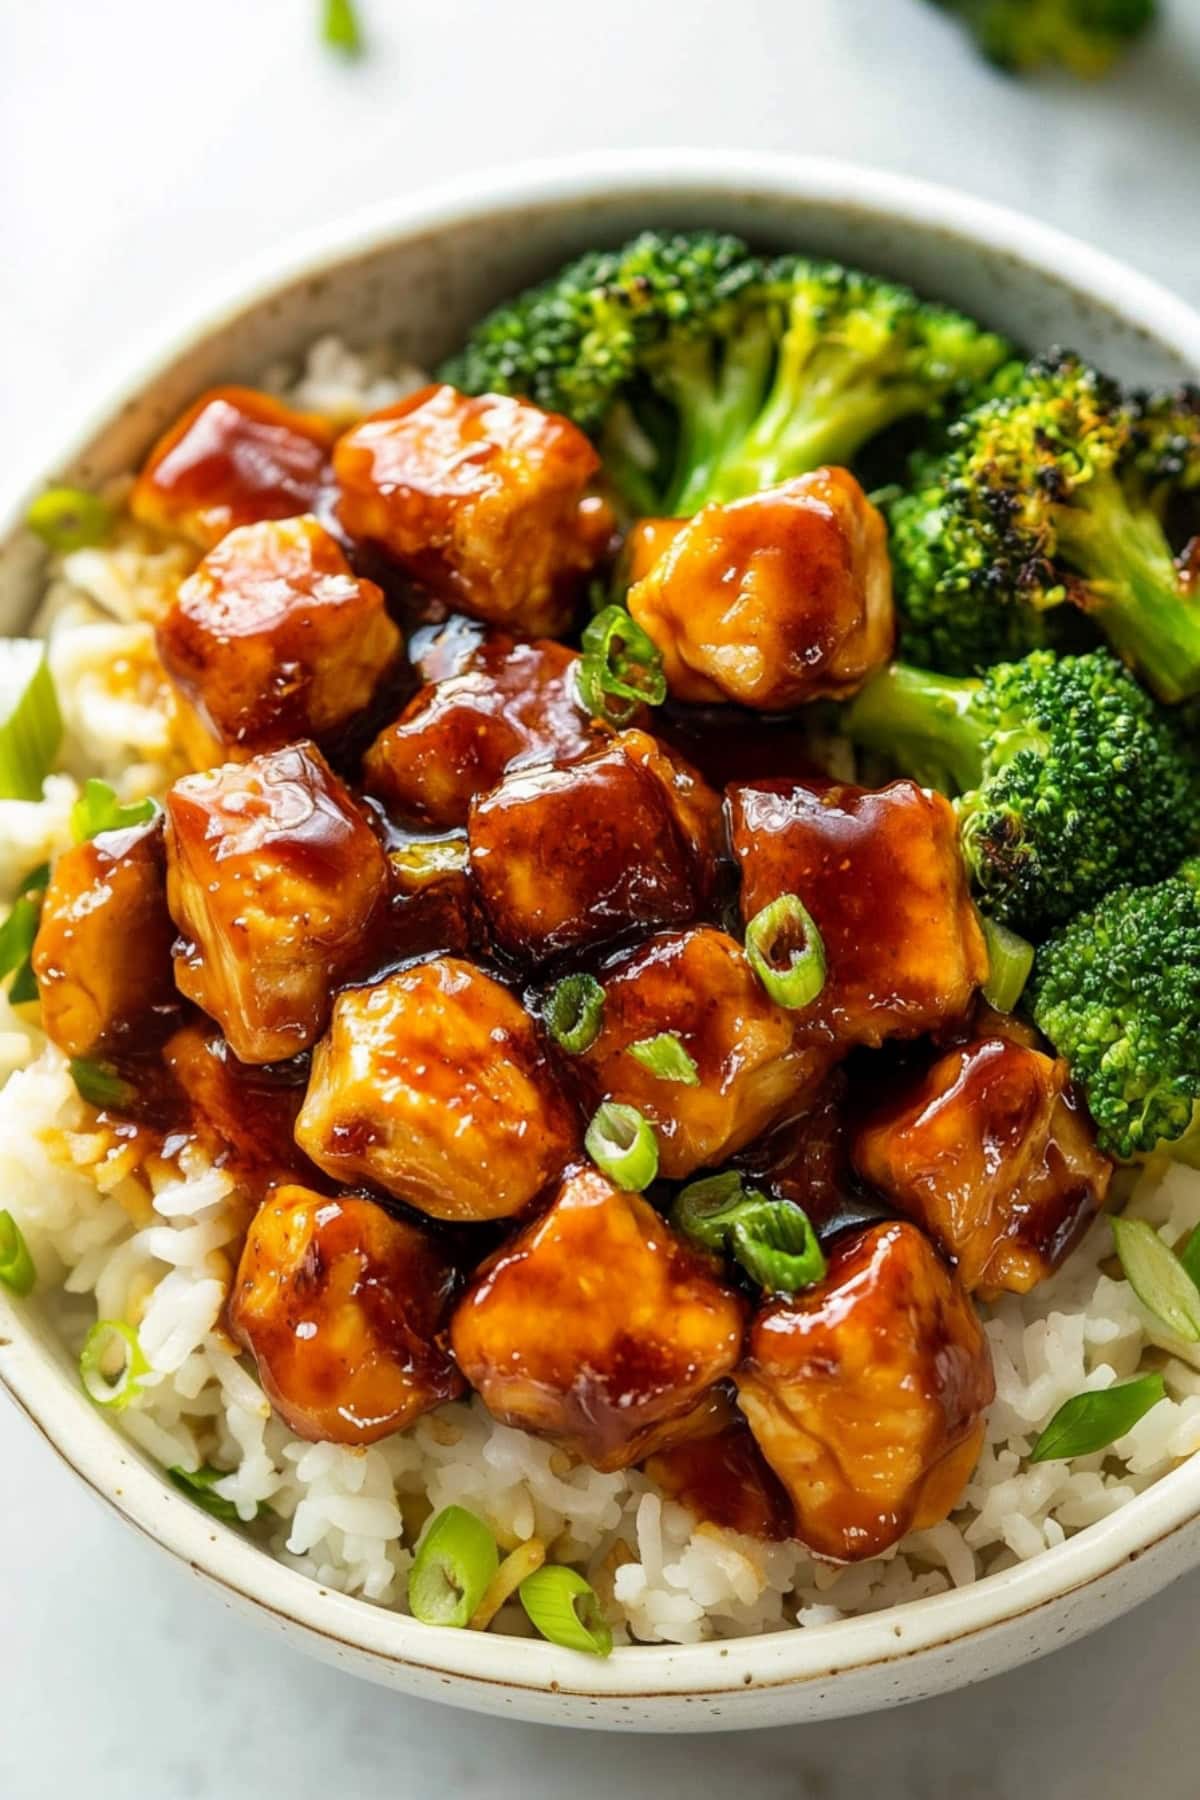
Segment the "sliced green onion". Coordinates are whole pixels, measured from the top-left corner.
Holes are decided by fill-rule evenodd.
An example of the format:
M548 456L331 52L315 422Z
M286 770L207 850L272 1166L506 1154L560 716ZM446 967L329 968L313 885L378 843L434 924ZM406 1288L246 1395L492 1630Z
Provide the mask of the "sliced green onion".
M18 897L0 928L0 979L20 969L28 960L37 932L41 909L40 901L28 895Z
M415 838L407 840L389 851L389 860L401 874L415 881L431 880L441 875L461 871L467 866L467 841L465 835L458 834L441 837Z
M69 1072L81 1098L98 1109L112 1108L127 1111L135 1097L135 1089L108 1064L84 1059L72 1059L69 1064Z
M1200 1290L1179 1259L1146 1221L1115 1218L1111 1221L1118 1256L1126 1278L1138 1298L1174 1336L1188 1342L1200 1342Z
M64 486L47 490L32 503L26 515L26 523L53 552L65 553L101 543L106 539L113 525L113 509L99 496L85 490Z
M787 892L765 906L750 920L745 933L746 956L765 990L777 1004L792 1011L807 1006L823 991L826 975L826 960L822 937L812 917L797 896Z
M641 705L660 705L666 698L667 689L661 654L651 638L621 606L608 605L595 615L584 629L581 639L582 655L576 677L581 700L589 712L618 727L629 723Z
M143 1378L151 1368L141 1349L137 1334L131 1327L120 1320L99 1321L88 1333L80 1358L79 1369L84 1389L93 1402L112 1410L123 1410L140 1390Z
M24 1236L9 1210L0 1210L0 1283L19 1296L24 1297L31 1292L36 1282L36 1270Z
M1107 1389L1086 1392L1073 1397L1062 1405L1039 1436L1030 1454L1031 1462L1063 1459L1093 1454L1125 1435L1152 1407L1166 1396L1162 1374L1153 1373Z
M500 1564L495 1538L478 1517L458 1505L450 1505L432 1519L418 1547L409 1577L408 1596L412 1613L421 1623L466 1628Z
M1183 1247L1177 1254L1181 1265L1191 1280L1200 1290L1200 1226L1197 1226L1191 1233Z
M0 799L41 800L44 777L49 773L62 738L62 720L44 643L36 640L0 638Z
M816 1233L803 1209L789 1201L770 1198L746 1184L740 1174L728 1171L690 1184L678 1196L671 1211L671 1223L680 1232L713 1252L728 1252L766 1292L790 1294L821 1281L828 1267Z
M154 817L159 809L156 802L150 797L127 805L120 803L114 790L108 783L96 778L87 778L80 798L73 805L70 817L72 835L77 843L88 841L103 832L122 830L147 822Z
M364 47L363 34L353 0L323 0L321 27L322 39L326 45L344 55L352 57L360 55Z
M693 1086L699 1085L699 1075L696 1064L676 1033L666 1032L629 1044L628 1049L631 1056L658 1079Z
M989 970L981 991L986 1002L999 1012L1011 1013L1017 1005L1032 969L1035 953L1033 945L1007 927L981 914L980 919L988 952Z
M167 1468L168 1477L176 1487L210 1515L226 1523L243 1523L236 1505L213 1491L216 1483L226 1478L229 1472L204 1465L197 1469L188 1471L179 1465ZM259 1504L254 1516L258 1517L264 1508Z
M541 1636L555 1645L606 1658L612 1651L612 1632L604 1616L598 1596L581 1574L565 1565L546 1565L527 1577L520 1585L518 1593L526 1614Z
M562 978L547 995L543 1015L548 1030L555 1041L563 1050L571 1054L578 1054L588 1049L601 1029L604 1009L604 991L599 981L589 974L576 974Z
M654 1180L658 1171L658 1146L652 1127L634 1106L607 1100L597 1109L585 1133L585 1147L593 1162L625 1191L641 1192Z

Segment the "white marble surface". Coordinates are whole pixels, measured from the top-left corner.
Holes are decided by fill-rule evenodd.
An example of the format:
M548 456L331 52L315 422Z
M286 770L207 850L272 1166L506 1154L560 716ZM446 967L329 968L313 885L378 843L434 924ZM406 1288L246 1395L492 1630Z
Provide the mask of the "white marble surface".
M968 59L954 31L920 0L611 0L597 8L530 0L360 0L374 46L366 63L344 68L319 48L313 0L41 0L0 0L0 331L19 348L5 356L3 457L18 455L26 432L70 415L76 389L248 252L353 205L483 165L579 148L688 142L833 153L959 184L1079 232L1200 302L1200 216L1194 183L1200 126L1200 9L1193 0L1165 0L1172 18L1156 43L1107 87L1013 86ZM1125 1800L1135 1788L1159 1800L1190 1800L1200 1789L1200 1714L1195 1703L1198 1577L1077 1649L971 1692L872 1719L712 1740L623 1740L481 1721L397 1699L308 1662L237 1621L93 1505L10 1410L0 1407L0 1797L4 1800L254 1800L261 1795L518 1796L528 1800L652 1793L667 1800L736 1785L767 1800L877 1794L881 1800Z

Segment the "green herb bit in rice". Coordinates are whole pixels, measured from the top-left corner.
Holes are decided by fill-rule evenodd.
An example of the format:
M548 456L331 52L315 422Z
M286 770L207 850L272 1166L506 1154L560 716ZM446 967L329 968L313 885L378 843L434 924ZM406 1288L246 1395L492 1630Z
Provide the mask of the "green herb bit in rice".
M1086 1392L1073 1397L1060 1407L1038 1438L1030 1454L1030 1462L1066 1459L1090 1455L1107 1447L1128 1433L1139 1420L1167 1395L1162 1373L1151 1373L1108 1389Z

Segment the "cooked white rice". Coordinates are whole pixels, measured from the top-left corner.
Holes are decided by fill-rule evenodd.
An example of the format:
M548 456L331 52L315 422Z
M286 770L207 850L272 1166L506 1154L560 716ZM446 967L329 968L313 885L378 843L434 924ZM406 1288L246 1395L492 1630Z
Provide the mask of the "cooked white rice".
M450 1404L366 1451L299 1441L272 1412L254 1373L218 1326L236 1247L240 1206L232 1178L190 1143L171 1158L151 1157L105 1128L77 1094L65 1060L30 1019L0 1000L0 1193L27 1237L45 1294L74 1353L97 1317L135 1325L152 1373L114 1424L163 1467L227 1469L216 1491L258 1526L282 1561L325 1585L403 1611L411 1548L429 1511L455 1501L484 1517L506 1549L536 1537L554 1558L578 1563L610 1605L618 1641L679 1642L823 1623L970 1583L1044 1551L1117 1509L1200 1447L1200 1349L1170 1341L1123 1282L1107 1274L1112 1235L1101 1219L1058 1276L1025 1299L1003 1299L986 1319L998 1384L982 1458L955 1516L876 1560L841 1569L816 1561L798 1545L763 1544L698 1522L639 1473L600 1474L539 1439L494 1422L478 1402ZM104 775L125 799L160 791L182 770L151 626L187 562L185 552L155 550L131 527L110 548L72 553L56 567L41 618L68 730L61 771L48 778L40 802L0 801L0 899L10 899L24 874L69 843L69 809L86 774ZM1161 1367L1169 1394L1107 1451L1067 1462L1027 1463L1034 1438L1066 1398L1128 1378L1143 1366ZM300 404L347 419L396 399L422 378L378 351L360 357L329 338L315 345L303 370L273 369L267 383ZM1200 1173L1166 1164L1146 1171L1133 1189L1127 1212L1150 1221L1172 1246L1200 1221ZM493 1628L529 1632L520 1607L508 1605Z

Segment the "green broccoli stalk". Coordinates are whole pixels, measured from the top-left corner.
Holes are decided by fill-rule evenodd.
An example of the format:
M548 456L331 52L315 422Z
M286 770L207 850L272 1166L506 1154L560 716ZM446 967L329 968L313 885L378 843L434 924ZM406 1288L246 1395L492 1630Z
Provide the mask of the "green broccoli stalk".
M1197 841L1200 765L1173 716L1158 707L1117 659L1103 649L1076 657L1041 651L989 670L982 679L954 679L895 664L874 677L843 713L843 729L854 742L886 756L895 767L954 798L963 853L979 904L989 916L1035 940L1122 881L1151 882L1163 876Z
M1081 629L1097 628L1164 701L1174 702L1200 691L1200 602L1174 558L1166 530L1169 513L1179 496L1200 488L1200 401L1195 391L1128 401L1114 384L1067 352L998 376L994 393L948 428L946 452L914 459L912 489L890 502L892 553L907 656L952 673L967 673L1038 646L1071 646Z
M1150 886L1123 886L1110 893L1095 909L1073 920L1038 949L1030 992L1033 1019L1070 1066L1097 1125L1100 1145L1119 1158L1139 1160L1157 1151L1200 1166L1200 860L1191 859L1172 877Z
M983 56L1008 73L1024 74L1044 65L1056 65L1084 78L1102 77L1157 17L1157 0L935 0L943 9L956 14L973 35Z
M632 509L643 514L685 516L709 501L737 498L827 463L848 464L870 439L907 416L934 416L992 373L1007 354L1003 341L952 310L921 301L906 288L836 265L790 256L763 260L735 238L703 232L674 235L648 232L615 252L591 252L488 316L441 373L464 391L516 393L566 415L598 439L611 479Z

